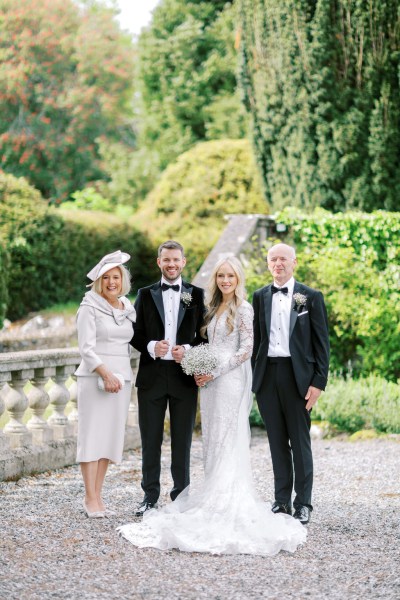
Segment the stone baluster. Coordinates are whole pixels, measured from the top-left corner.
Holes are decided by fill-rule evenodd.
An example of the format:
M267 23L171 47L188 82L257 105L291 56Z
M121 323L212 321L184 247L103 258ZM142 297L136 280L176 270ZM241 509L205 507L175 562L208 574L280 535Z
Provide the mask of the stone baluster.
M32 435L22 421L26 410L28 407L28 400L24 390L26 383L34 376L34 369L20 369L12 372L12 378L3 394L5 405L10 416L10 420L5 426L4 431L9 438L11 448L18 448L32 445Z
M77 384L76 377L73 377L70 385L68 389L70 397L70 403L72 407L71 411L68 417L68 419L72 426L74 435L77 435L78 425L78 421L77 398Z
M34 377L31 381L32 386L27 395L30 407L33 413L31 418L27 424L27 428L32 432L33 440L34 444L39 445L49 442L53 440L53 431L44 418L45 412L50 402L50 398L45 388L48 381L55 373L55 367L45 367L34 369Z
M0 456L8 451L10 444L9 440L6 435L5 436L3 432L0 428ZM0 387L3 389L0 389L0 421L2 416L5 412L6 408L5 406L5 402L3 398L3 390L7 389L7 386L2 387L6 380L2 379L0 381Z
M55 440L62 440L72 436L72 427L65 413L65 408L70 398L69 392L65 384L70 374L74 373L75 367L73 366L58 366L56 369L56 376L53 378L54 384L49 390L50 404L53 409L53 413L49 419L49 424L52 426Z

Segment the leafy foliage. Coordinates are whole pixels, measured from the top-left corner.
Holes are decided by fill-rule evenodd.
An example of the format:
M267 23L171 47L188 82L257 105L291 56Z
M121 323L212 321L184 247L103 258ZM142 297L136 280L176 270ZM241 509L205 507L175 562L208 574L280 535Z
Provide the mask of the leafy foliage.
M225 214L250 213L257 213L265 210L265 203L263 199L256 169L249 144L246 140L222 140L218 141L198 143L194 148L183 154L165 170L155 188L148 196L134 217L135 224L147 232L154 245L171 238L178 239L185 248L188 263L185 269L186 277L191 278L197 271L212 248L226 224L224 218Z
M90 186L81 191L77 191L70 195L73 201L64 202L62 206L63 210L69 209L70 210L86 210L108 212L112 212L115 207L111 203L111 202L96 191L96 189Z
M246 131L246 116L236 89L236 57L234 33L236 13L232 0L189 2L185 0L162 0L155 8L150 26L141 33L138 44L137 104L138 146L147 157L147 163L162 171L168 164L198 141L220 138L239 138L244 136ZM138 162L135 168L135 152L132 157L134 174L140 177L142 156L137 155Z
M0 330L3 326L4 318L5 317L8 301L8 288L7 290L8 279L9 257L4 240L0 238Z
M127 224L125 220L108 213L80 211L64 211L47 207L36 190L31 187L23 180L7 175L0 175L0 234L5 240L10 259L6 289L1 298L4 304L9 296L7 317L15 319L31 311L70 301L79 301L85 292L86 274L103 255L119 248L131 254L130 268L135 289L150 282L156 274L154 249L137 229ZM4 277L0 268L0 277Z
M133 56L130 38L121 32L113 18L113 11L93 1L80 8L71 0L0 0L0 41L1 49L0 82L0 153L2 169L17 176L24 176L47 198L58 201L66 199L70 193L85 186L86 182L104 177L98 155L98 139L121 141L132 145L132 135L127 124L127 118L131 113L130 101L132 96Z
M400 64L400 17L397 0L339 0L333 3L328 0L285 2L277 0L240 0L241 42L241 62L240 79L245 105L252 119L253 139L267 199L276 210L288 205L304 208L320 206L335 211L354 208L370 211L374 209L398 210L400 190L400 94L398 73Z
M400 385L387 381L383 378L375 375L371 375L364 379L353 380L334 377L329 383L325 393L321 395L313 411L313 418L327 420L340 429L351 433L363 429L373 428L380 432L391 433L400 433Z
M296 277L302 282L322 290L324 294L329 317L331 348L331 368L335 371L350 371L357 376L374 372L395 382L400 376L400 347L398 343L400 331L400 241L398 233L400 229L400 214L377 211L371 214L352 212L334 215L322 210L318 211L313 215L300 214L292 209L287 209L276 216L278 222L286 224L289 229L289 237L296 247L298 262ZM265 268L258 259L253 262L247 281L250 292L265 284Z

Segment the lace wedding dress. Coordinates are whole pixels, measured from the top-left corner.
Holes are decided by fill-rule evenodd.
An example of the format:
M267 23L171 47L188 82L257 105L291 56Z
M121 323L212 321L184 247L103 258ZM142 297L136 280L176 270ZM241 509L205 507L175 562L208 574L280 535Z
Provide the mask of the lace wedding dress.
M234 330L228 334L226 312L212 319L208 328L209 343L216 349L220 364L214 380L201 389L201 412L205 479L199 484L192 484L181 493L175 501L158 510L151 510L145 513L142 522L129 524L119 527L118 531L133 544L139 547L152 547L165 550L174 548L191 552L206 552L216 554L241 554L272 555L282 550L293 552L306 538L306 529L300 522L287 515L272 513L270 506L259 499L255 491L250 462L250 432L248 417L251 406L251 373L250 360L253 344L253 309L249 303L243 302L237 312Z

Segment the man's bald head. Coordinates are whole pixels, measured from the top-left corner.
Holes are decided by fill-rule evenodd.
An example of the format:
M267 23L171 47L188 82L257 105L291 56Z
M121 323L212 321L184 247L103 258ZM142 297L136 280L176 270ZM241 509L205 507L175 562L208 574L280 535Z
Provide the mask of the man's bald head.
M275 281L279 286L283 286L292 276L297 263L295 249L290 245L282 243L278 243L270 248L267 256L268 268L273 276Z

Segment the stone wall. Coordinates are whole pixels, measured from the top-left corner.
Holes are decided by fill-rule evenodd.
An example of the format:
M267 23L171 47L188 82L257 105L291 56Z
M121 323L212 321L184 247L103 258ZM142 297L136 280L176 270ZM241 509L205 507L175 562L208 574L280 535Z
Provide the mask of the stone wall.
M75 464L78 417L77 406L77 387L73 374L80 361L78 348L59 348L50 350L30 351L0 354L0 423L7 419L6 425L0 427L0 480L14 479L24 475ZM137 416L136 389L133 385L125 438L125 450L136 448L140 443ZM138 364L138 353L133 351L131 365L135 376Z

